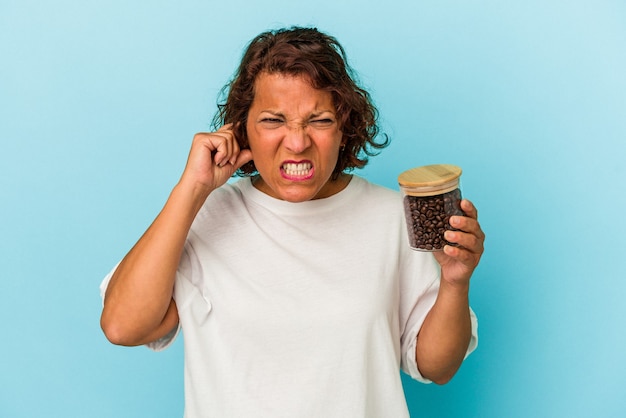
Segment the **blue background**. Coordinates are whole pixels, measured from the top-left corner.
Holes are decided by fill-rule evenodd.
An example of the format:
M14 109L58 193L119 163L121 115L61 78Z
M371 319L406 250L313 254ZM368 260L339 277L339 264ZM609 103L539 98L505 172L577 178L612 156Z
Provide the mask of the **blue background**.
M473 279L471 302L480 319L480 346L446 387L404 381L414 417L626 417L626 331L624 144L626 137L626 2L617 0L575 1L388 1L382 2L319 0L314 2L229 0L220 2L193 0L139 2L0 0L0 316L3 330L0 348L0 417L178 417L183 411L182 342L164 353L110 346L99 330L99 281L132 245L157 214L182 170L193 133L209 129L219 89L229 79L248 40L263 30L292 24L313 25L338 37L380 109L383 128L394 140L361 174L395 190L397 173L421 164L452 163L463 167L463 193L477 204L487 238L485 255Z

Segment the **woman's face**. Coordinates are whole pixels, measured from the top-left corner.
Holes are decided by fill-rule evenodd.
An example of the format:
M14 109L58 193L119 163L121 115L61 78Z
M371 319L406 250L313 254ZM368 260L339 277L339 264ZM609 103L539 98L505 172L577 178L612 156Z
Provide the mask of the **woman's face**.
M292 202L299 202L331 196L344 188L347 183L346 176L341 176L335 181L330 180L337 161L342 140L342 136L331 94L327 92L313 88L306 77L274 73L260 73L255 82L255 96L249 111L246 128L250 147L255 165L260 175L253 181L256 188L273 197Z

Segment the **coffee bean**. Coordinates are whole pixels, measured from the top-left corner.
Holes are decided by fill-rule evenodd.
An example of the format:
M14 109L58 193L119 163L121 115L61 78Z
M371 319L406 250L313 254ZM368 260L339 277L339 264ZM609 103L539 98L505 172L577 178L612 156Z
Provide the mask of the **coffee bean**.
M461 195L460 189L458 188L447 193L433 196L414 196L406 195L404 198L404 205L410 244L412 248L429 251L437 250L441 250L445 244L453 245L444 239L443 235L446 230L456 230L451 227L449 222L450 216L457 215L465 215L460 207Z

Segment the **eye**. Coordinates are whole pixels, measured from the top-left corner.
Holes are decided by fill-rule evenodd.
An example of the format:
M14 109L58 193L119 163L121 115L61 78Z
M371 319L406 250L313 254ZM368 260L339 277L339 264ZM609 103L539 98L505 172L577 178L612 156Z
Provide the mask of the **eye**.
M283 126L283 120L279 118L267 117L260 119L260 124L267 129L276 129L282 126Z
M315 119L310 121L310 124L317 127L328 127L334 124L334 120L330 118L321 118L319 119Z

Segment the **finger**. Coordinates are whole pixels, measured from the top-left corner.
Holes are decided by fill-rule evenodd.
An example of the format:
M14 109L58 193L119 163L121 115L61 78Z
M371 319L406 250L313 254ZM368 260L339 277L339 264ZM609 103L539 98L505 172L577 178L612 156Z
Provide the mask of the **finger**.
M197 133L194 137L194 142L202 143L209 147L212 151L216 150L220 142L228 140L229 136L227 132L223 132L215 131L217 132L205 133Z
M216 132L227 131L233 130L232 129L234 125L233 123L227 123L229 124L225 124L219 128Z
M446 231L444 234L444 238L449 242L474 254L482 254L483 250L483 239L475 234L468 233L461 231Z
M465 216L451 216L449 220L450 226L454 229L475 234L479 236L484 235L481 230L480 225L477 219Z
M232 129L232 124L225 124L215 131L207 134L203 134L203 138L207 140L209 147L212 151L213 158L213 162L217 165L221 167L225 165L225 161L231 158L232 150L232 146L228 145L233 141Z
M443 254L467 266L472 270L478 265L483 253L482 243L477 242L474 244L465 243L468 247L456 243L452 243L449 245L445 245L443 249ZM458 240L461 242L464 240Z
M484 247L485 235L480 226L477 220L465 217L458 217L459 222L450 221L455 229L444 232L444 238L450 242L469 249L473 252L480 254L484 251Z
M233 154L228 162L233 165L237 165L237 161L238 155L240 151L240 146L239 141L237 135L239 131L239 127L241 127L241 121L236 123L232 123L228 124L228 126L233 137Z
M233 137L232 146L232 154L229 160L230 165L235 165L237 164L237 160L240 153L240 147L238 142L235 137L234 139Z
M215 150L215 153L213 158L216 165L223 167L229 160L232 156L233 152L233 142L234 140L232 134L226 131L220 131L214 133L210 136L210 140Z
M228 153L225 157L222 162L222 166L228 163L234 166L238 166L238 158L240 151L240 147L239 142L236 137L235 126L240 126L239 122L238 124L230 123L221 127L216 133L223 135L229 139L228 147Z
M242 149L238 154L235 163L233 164L235 169L236 170L243 166L245 164L252 160L252 152L248 149Z
M443 252L448 256L457 259L461 254L462 250L460 247L449 245L445 245L443 248Z
M458 247L449 245L445 245L443 249L444 254L451 258L460 262L467 266L470 270L475 268L478 263L480 256L462 247Z
M478 218L478 215L476 207L474 206L472 202L467 199L463 199L460 203L460 206L466 216L476 219Z

